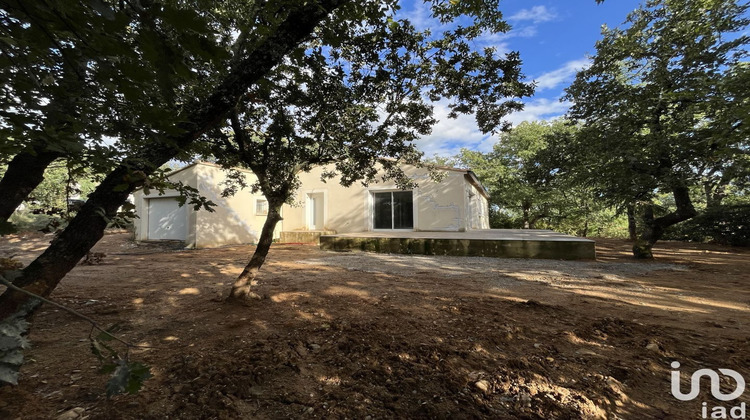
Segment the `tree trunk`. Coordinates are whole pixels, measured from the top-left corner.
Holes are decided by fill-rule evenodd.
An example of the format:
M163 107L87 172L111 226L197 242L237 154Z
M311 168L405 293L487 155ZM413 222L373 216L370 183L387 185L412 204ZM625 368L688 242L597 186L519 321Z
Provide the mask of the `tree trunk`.
M255 279L267 256L273 240L273 233L278 222L282 220L280 213L283 201L269 200L269 212L263 226L258 244L249 262L236 280L232 287L228 300L232 301L245 302L251 299L259 299L258 295L252 291L252 287L256 285Z
M721 206L722 202L726 195L723 190L724 185L721 183L714 185L708 183L704 183L704 191L707 209L714 209Z
M221 122L240 96L313 31L315 27L335 9L349 0L326 0L319 2L311 2L292 11L284 22L278 26L274 34L268 37L254 50L249 52L240 60L234 62L230 73L206 101L195 101L185 106L185 124L181 124L182 134L165 137L160 142L150 143L134 155L128 158L102 181L64 231L53 240L47 250L15 277L14 284L43 296L48 296L62 279L94 245L102 237L109 218L113 217L132 191L141 186L144 180L160 166L188 147L203 133ZM0 320L15 316L24 303L35 301L29 296L7 289L0 297ZM35 304L23 313L24 318L32 313L39 305Z
M115 215L117 210L127 198L135 186L122 191L115 191L117 186L123 184L123 179L128 173L128 169L119 168L105 179L82 207L65 230L55 237L47 249L21 272L12 283L36 294L46 297L52 292L62 278L78 263L103 235L109 219ZM12 314L31 298L27 295L7 289L0 297L0 320Z
M590 215L589 206L587 200L583 200L583 202L581 206L583 208L584 212L584 225L581 237L586 237L588 236L589 228L589 219Z
M91 94L87 81L81 75L86 73L87 60L76 53L70 53L77 56L75 60L65 60L62 64L62 77L57 81L63 89L49 98L44 126L32 134L32 141L11 160L5 173L0 181L0 224L5 223L17 208L44 179L45 170L54 160L68 155L66 148L69 142L83 142L74 131L72 122L81 120L80 109L80 98ZM50 150L53 143L58 149L54 151ZM70 148L76 150L75 146Z
M652 259L653 257L652 248L658 239L656 227L654 224L654 220L653 203L648 203L644 210L642 231L640 237L635 236L635 242L633 246L633 253L635 258L642 259Z
M589 222L588 217L587 215L584 221L584 225L581 237L587 237L589 228Z
M527 203L523 203L522 206L523 218L522 223L523 221L523 229L530 229L530 220L529 222L530 216L530 207Z
M637 240L637 228L635 212L635 203L629 203L626 208L627 215L628 227L629 238L632 242Z
M46 168L56 159L63 155L58 152L52 152L44 150L42 144L36 143L16 155L8 165L7 170L0 181L0 224L7 221L18 207L43 180Z
M662 237L666 228L691 218L697 214L691 200L687 186L682 184L673 187L672 191L677 209L669 214L655 219L653 211L653 204L649 204L646 208L644 214L642 231L640 236L633 246L633 254L635 258L644 259L653 259L652 247Z

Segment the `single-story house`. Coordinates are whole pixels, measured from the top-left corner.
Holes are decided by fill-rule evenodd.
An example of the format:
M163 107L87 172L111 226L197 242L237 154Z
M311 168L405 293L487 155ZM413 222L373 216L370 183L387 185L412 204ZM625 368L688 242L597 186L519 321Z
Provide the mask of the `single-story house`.
M358 183L348 187L342 187L336 178L323 181L321 177L327 167L318 167L307 173L300 173L301 184L291 205L284 205L282 212L283 220L278 224L274 235L279 238L282 232L299 232L322 231L337 233L349 233L375 231L463 231L489 228L488 193L471 170L439 167L442 176L439 182L431 178L427 169L406 165L402 170L419 185L411 190L401 190L392 182L375 181L365 187ZM244 189L229 197L222 197L223 184L227 177L225 171L216 164L196 162L172 173L169 177L171 181L180 181L198 190L200 194L217 204L212 213L202 209L197 211L188 205L180 207L176 198L180 194L176 191L166 191L161 196L157 190L146 194L141 190L134 193L134 203L139 217L135 222L136 240L158 240L169 239L185 241L188 246L198 248L257 242L268 211L267 202L261 193L254 194ZM244 171L249 185L256 178L251 171Z

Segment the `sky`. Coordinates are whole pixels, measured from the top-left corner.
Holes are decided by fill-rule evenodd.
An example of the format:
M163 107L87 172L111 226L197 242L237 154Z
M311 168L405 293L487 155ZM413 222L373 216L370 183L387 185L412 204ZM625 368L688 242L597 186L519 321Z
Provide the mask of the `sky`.
M635 0L608 0L598 5L595 0L502 0L501 7L504 17L512 27L511 32L493 36L485 41L502 51L519 51L523 62L523 72L529 81L534 80L537 84L536 93L531 98L524 98L525 110L508 115L507 120L516 125L523 121L554 119L565 114L569 104L560 101L565 89L573 80L577 71L586 66L590 56L595 53L595 43L600 37L602 24L615 28L624 22L629 12L636 9L640 2ZM417 146L429 157L434 155L453 156L462 148L488 152L499 139L495 136L482 134L478 129L472 116L462 116L457 119L448 119L445 103L439 102L435 104L435 115L439 122L434 128L432 134L417 141ZM406 0L402 2L403 11L416 26L429 24L429 12L420 0Z

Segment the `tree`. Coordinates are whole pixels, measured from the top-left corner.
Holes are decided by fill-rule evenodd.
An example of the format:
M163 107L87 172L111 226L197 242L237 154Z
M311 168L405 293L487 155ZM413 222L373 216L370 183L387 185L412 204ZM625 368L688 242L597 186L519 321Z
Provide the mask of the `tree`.
M90 99L93 95L86 80L86 59L82 56L87 49L71 40L72 35L47 36L62 21L53 17L49 27L38 23L51 17L43 2L31 4L11 2L2 8L2 28L5 35L0 42L0 73L5 82L2 88L2 123L0 130L0 164L8 163L0 182L0 232L15 209L43 181L45 170L53 161L81 148L81 137L100 128L93 120L85 121L86 109L94 105Z
M692 187L702 186L712 200L718 200L724 188L748 175L747 86L747 70L743 63L748 37L739 33L746 28L748 6L725 0L650 0L628 16L624 29L604 29L590 67L580 72L567 91L566 99L574 102L567 116L582 125L581 131L566 143L556 142L553 147L557 160L556 173L574 178L578 184L593 187L599 199L619 207L638 205L640 216L639 236L632 250L637 258L652 258L652 248L668 227L689 219L697 214ZM660 209L653 200L661 193L669 193L673 206Z
M532 122L523 122L509 132L500 134L498 141L491 152L485 153L463 149L456 158L461 165L471 168L489 190L494 215L492 219L497 227L533 229L543 226L559 228L567 223L569 231L572 225L574 233L585 236L588 232L588 221L594 211L591 196L585 189L565 183L562 179L540 171L540 162L550 141L571 136L577 131L577 127L564 120L556 120L551 122L538 121Z
M58 160L49 165L44 174L44 179L24 200L25 212L58 216L68 219L77 208L76 203L83 201L94 188L95 182L86 167L74 166L63 160ZM5 168L0 167L0 176L5 172Z
M37 69L45 67L45 53L64 61L62 51L70 45L91 45L91 51L80 50L86 70L94 73L83 81L95 88L92 97L98 105L90 114L104 120L102 131L118 139L117 147L101 147L84 136L87 126L73 130L79 148L84 147L80 156L89 157L103 179L64 231L57 235L45 252L20 272L6 273L17 287L41 296L48 296L62 279L102 236L105 226L134 189L149 184L161 165L176 157L188 158L206 140L205 133L222 124L243 95L270 70L283 63L284 57L304 54L307 46L299 47L319 25L326 48L338 45L351 27L383 21L397 4L395 0L355 2L340 0L257 2L229 1L215 7L214 2L157 0L145 2L99 1L76 3L41 1L38 10L20 2L6 3L0 13L0 23L17 31L40 28L34 35L47 42L46 46L32 48L28 58L41 61ZM52 109L40 106L50 95L34 84L26 97L22 71L28 63L19 61L29 51L24 44L20 50L4 55L3 70L18 85L6 90L3 115L11 128L22 133L25 122L15 117L45 117ZM0 295L0 328L12 343L0 359L15 361L8 370L3 370L2 381L13 381L28 326L24 320L39 307L40 301L10 288ZM480 127L490 128L501 115L521 107L520 103L499 101L516 93L520 73L509 72L495 76L508 81L500 89L477 87L484 94L457 100L454 112L470 112L476 108ZM437 0L431 4L434 17L445 25L460 16L468 16L493 31L507 29L495 1L446 2ZM461 96L460 81L466 76L454 58L454 51L439 57L440 69L451 83L443 86L453 96ZM47 167L35 150L29 150L21 135L6 137L0 147L16 154L26 153L37 167ZM475 25L465 26L454 24L452 37L477 36ZM39 130L43 122L33 121L28 127ZM34 112L13 112L25 106ZM105 29L113 21L116 25L111 32Z
M91 167L95 172L105 174L123 158L156 132L171 132L182 121L177 110L191 96L204 94L199 88L226 74L217 65L228 56L226 48L234 24L217 12L174 1L148 1L142 2L97 0L90 2L62 2L42 0L33 2L13 1L4 2L0 13L3 36L0 40L0 72L4 81L0 106L0 163L7 163L8 167L0 182L0 224L4 224L14 210L42 180L45 169L56 159L65 158L73 165ZM103 143L104 135L116 140L115 145Z
M340 176L341 184L348 186L356 182L370 183L383 168L386 178L395 178L400 186L414 184L401 171L400 163L420 164L420 154L412 143L421 136L428 134L435 122L429 100L449 98L454 113L474 113L483 131L489 131L503 126L503 118L510 110L519 108L516 98L531 94L532 86L520 82L520 63L517 52L500 56L490 49L475 51L469 44L482 31L504 30L503 22L488 18L496 13L496 6L491 1L482 9L456 9L456 18L465 12L476 16L472 26L449 29L440 34L417 31L407 19L399 19L397 12L385 19L350 27L338 44L322 47L324 39L314 38L306 45L304 54L290 55L285 62L247 92L231 115L228 132L215 131L215 146L209 150L224 167L243 166L253 170L258 180L252 189L263 193L268 201L269 211L258 244L251 259L232 287L230 299L241 300L255 296L251 288L271 246L274 228L281 219L280 209L292 196L299 184L298 174L317 165L331 165L334 169L325 175L329 178ZM446 15L442 23L449 23Z
M176 2L150 2L145 10L140 3L120 2L136 7L128 11L140 19L132 30L137 34L140 27L160 27L159 34L175 36L169 43L174 46L194 46L180 50L196 54L189 56L204 64L186 68L196 72L196 81L204 72L210 76L205 82L188 85L176 83L185 70L158 48L150 52L136 51L134 66L144 56L168 61L161 66L145 66L145 75L146 85L157 89L154 94L169 97L170 92L181 91L189 94L171 97L185 100L166 107L156 107L146 126L138 126L138 120L115 119L112 125L127 135L134 136L126 155L109 164L114 165L65 230L55 237L46 251L20 272L4 273L16 286L41 296L48 296L59 282L103 235L104 228L133 190L143 185L160 166L181 153L186 153L203 133L220 123L242 93L276 65L314 30L316 26L329 17L341 24L364 15L379 16L383 12L378 4L350 3L344 0L323 0L316 2L287 1L270 4L226 3L238 10L236 14L211 9L211 4ZM0 297L0 321L7 345L0 358L5 363L0 381L15 382L28 325L25 320L39 307L40 301L18 291L7 289ZM222 40L232 48L232 55L216 62L204 59L195 51L209 48L189 25L218 15L231 25L206 25L211 36L205 40ZM80 20L83 26L101 17L108 19L113 8L105 2L74 3L86 11L72 10L71 17ZM57 32L44 21L27 21L25 4L10 5L3 9L4 22L19 20L21 28L39 25L51 40ZM129 104L153 105L149 94L131 96L116 92L108 105L122 105L122 112L118 117L131 116L142 107ZM127 52L104 45L97 55L104 62L117 62L116 57ZM66 3L44 4L52 13L67 16ZM145 37L136 44L147 49L159 44L163 37L156 40ZM19 10L19 17L8 18L8 9ZM179 12L170 18L161 16L165 11ZM233 29L225 38L218 28ZM339 15L332 13L346 4ZM160 113L164 113L161 121L154 118ZM65 25L69 19L57 19ZM178 22L174 27L166 22ZM71 30L56 28L63 32Z

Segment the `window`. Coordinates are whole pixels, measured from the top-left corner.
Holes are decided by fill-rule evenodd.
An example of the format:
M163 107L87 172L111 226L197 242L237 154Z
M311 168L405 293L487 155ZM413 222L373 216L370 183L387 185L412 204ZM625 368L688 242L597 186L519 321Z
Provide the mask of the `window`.
M411 191L397 191L393 192L379 192L373 193L373 229L413 229L413 199Z
M256 215L268 215L268 211L269 209L267 200L263 199L256 199L256 207L255 211Z

